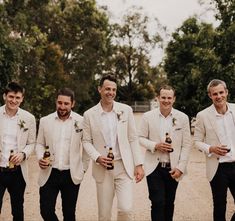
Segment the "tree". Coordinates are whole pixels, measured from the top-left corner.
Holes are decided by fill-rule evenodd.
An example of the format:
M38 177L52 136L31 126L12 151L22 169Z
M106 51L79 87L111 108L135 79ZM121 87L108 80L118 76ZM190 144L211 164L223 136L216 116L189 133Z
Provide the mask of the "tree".
M111 68L116 74L120 82L119 97L122 100L126 100L130 104L134 100L143 100L153 98L154 94L154 89L151 83L150 78L151 67L150 66L150 53L156 46L160 44L162 40L160 34L156 31L155 33L151 34L148 29L149 19L148 17L141 14L141 9L131 8L123 17L123 24L117 24L117 23L113 25L113 52L111 60ZM160 31L160 26L156 26L156 30Z
M176 32L172 34L172 39L169 43L166 49L166 57L164 65L164 68L167 73L168 80L176 89L176 93L177 97L176 102L176 107L192 117L199 111L207 106L208 106L209 101L207 96L206 87L209 81L214 78L221 77L220 70L221 70L220 59L216 54L214 46L215 46L215 40L217 35L211 24L201 23L200 24L196 18L188 18Z

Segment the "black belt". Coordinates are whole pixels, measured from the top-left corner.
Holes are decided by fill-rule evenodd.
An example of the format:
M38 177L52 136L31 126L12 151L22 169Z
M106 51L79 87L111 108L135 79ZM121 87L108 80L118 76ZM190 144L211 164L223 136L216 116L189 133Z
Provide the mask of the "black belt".
M0 172L13 172L17 171L20 167L21 166L16 166L12 168L8 167L0 167Z
M169 162L159 162L159 164L158 165L163 168L171 168L171 163Z
M218 164L221 166L224 167L234 167L235 166L235 162L222 162Z

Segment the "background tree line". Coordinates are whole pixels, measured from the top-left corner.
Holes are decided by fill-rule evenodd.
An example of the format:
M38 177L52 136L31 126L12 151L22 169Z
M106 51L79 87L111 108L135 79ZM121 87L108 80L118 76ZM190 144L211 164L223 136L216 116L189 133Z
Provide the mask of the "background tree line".
M168 82L176 88L177 94L176 107L187 113L190 117L195 115L198 111L207 106L209 101L206 92L206 84L213 78L219 78L226 81L230 90L230 101L234 101L235 89L234 61L235 43L235 31L234 15L235 2L227 0L211 0L217 9L215 16L221 23L216 29L210 24L203 23L196 17L189 18L173 33L165 51L165 56L161 64L154 66L150 65L151 52L154 48L162 46L166 30L158 23L157 18L153 21L155 25L154 33L149 32L149 24L150 18L144 15L141 10L133 7L124 16L122 22L114 24L110 22L105 8L97 7L95 0L5 0L0 3L0 86L1 94L5 85L11 80L18 80L26 89L26 98L23 107L32 112L38 119L54 110L55 94L60 87L68 86L75 90L76 96L76 104L75 111L82 113L100 99L97 93L98 78L103 74L111 71L117 74L119 91L116 99L130 103L135 100L140 101L149 100L155 97L155 90L160 84Z

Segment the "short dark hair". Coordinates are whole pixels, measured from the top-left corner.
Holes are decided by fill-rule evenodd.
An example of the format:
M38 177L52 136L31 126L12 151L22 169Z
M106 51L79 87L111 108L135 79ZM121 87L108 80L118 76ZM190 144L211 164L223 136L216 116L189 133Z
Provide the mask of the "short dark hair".
M175 95L175 90L172 86L165 84L167 85L164 85L160 86L159 90L157 90L157 96L160 96L160 91L163 89L168 90L172 90L174 93L174 97Z
M63 96L67 96L71 98L71 102L73 102L75 98L75 94L73 90L69 88L63 88L59 90L57 94L57 99L58 97L58 96L62 95Z
M210 93L210 89L211 87L215 87L219 85L220 84L222 84L224 87L224 89L227 89L226 83L223 81L219 79L214 79L210 81L207 87L207 92Z
M12 82L8 83L4 90L4 94L6 95L10 92L18 93L19 92L23 94L24 96L25 90L25 89L17 83L15 82Z
M103 75L101 79L100 78L99 86L101 87L103 84L105 80L113 81L113 82L117 83L117 81L116 77L112 74L108 73L110 74L107 74Z

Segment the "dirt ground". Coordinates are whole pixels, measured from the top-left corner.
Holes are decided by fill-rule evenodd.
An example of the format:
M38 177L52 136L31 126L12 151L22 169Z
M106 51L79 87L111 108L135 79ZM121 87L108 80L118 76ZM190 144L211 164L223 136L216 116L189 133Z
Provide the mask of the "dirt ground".
M205 175L205 168L204 155L196 149L192 148L190 159L188 166L188 174L180 183L177 190L175 205L174 221L212 221L212 198L209 184ZM76 215L77 215L77 220L82 221L93 221L97 220L97 207L95 183L91 175L91 166L90 166L81 185L78 199ZM29 159L30 171L30 181L26 189L24 206L25 210L25 221L41 221L39 206L39 189L37 184L38 170L37 160L35 154ZM148 199L148 193L145 179L139 184L135 184L134 189L135 189L134 204L134 221L146 221L150 220L150 203ZM12 219L8 192L6 192L4 198L1 221L11 221ZM227 212L227 219L229 221L234 211L234 204L230 192L228 193ZM60 196L58 196L56 211L60 220L62 220L61 205ZM116 219L116 200L114 200L112 221ZM137 124L138 127L140 121L141 115L135 115Z

